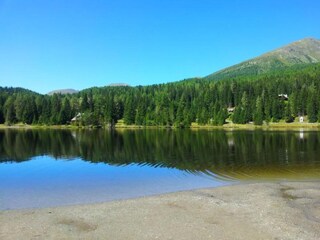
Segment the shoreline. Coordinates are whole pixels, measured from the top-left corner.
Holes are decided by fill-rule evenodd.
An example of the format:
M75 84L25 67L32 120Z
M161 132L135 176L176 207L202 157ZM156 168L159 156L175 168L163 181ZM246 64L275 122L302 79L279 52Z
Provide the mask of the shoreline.
M181 129L200 130L211 130L215 129L220 130L267 130L265 131L272 130L295 130L299 129L308 130L320 130L320 123L300 123L296 122L292 123L285 123L281 122L279 123L272 123L260 125L255 125L250 123L246 124L235 124L231 123L225 124L221 126L201 125L192 124L190 127L183 128ZM63 125L38 125L18 124L10 125L0 124L0 129L67 129L71 130L88 129L107 129L124 130L129 129L127 130L160 129L171 129L175 130L180 128L164 126L148 126L126 125L117 125L112 128L106 127L99 127L85 126Z
M0 211L0 239L6 239L130 239L249 239L320 239L320 188L319 181L307 182L292 182L284 181L269 183L247 183L208 189L200 189L132 199L101 203L38 209Z

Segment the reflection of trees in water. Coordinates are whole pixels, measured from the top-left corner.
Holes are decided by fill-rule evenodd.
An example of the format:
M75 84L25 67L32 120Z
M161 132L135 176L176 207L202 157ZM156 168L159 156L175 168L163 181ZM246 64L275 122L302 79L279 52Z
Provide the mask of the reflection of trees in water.
M41 130L12 130L8 130L0 131L0 158L3 161L14 161L19 162L27 160L35 156L44 155L50 155L56 158L64 157L65 156L70 157L75 150L73 147L76 147L70 131Z
M0 158L1 162L8 161L21 162L40 155L50 155L56 158L70 158L79 157L86 161L94 163L102 162L114 165L142 164L172 168L176 168L193 172L214 172L226 170L230 171L243 168L262 169L266 167L273 167L278 168L286 166L318 166L319 146L319 132L306 132L302 139L299 132L274 132L252 131L225 131L221 130L211 131L169 130L128 130L124 131L90 130L73 131L65 130L2 130L0 134Z

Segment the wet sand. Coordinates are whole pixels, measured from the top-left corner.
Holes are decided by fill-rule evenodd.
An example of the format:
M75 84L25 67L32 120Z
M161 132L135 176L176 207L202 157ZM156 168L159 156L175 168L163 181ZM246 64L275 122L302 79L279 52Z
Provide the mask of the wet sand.
M0 211L0 239L90 239L149 239L191 239L243 239L248 240L279 239L301 239L316 240L320 239L320 182L281 182L279 183L258 183L230 186L211 189L203 189L128 200L117 201L97 204L72 206L40 209Z

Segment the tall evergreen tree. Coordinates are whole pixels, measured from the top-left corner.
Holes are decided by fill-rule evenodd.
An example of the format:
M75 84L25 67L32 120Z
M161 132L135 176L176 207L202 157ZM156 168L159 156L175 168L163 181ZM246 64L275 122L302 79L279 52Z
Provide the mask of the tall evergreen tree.
M88 97L86 93L84 93L82 97L81 102L80 109L82 113L83 113L88 110L90 109L89 103L88 101Z
M9 96L4 104L4 111L5 119L5 123L9 125L15 123L16 119L14 104L15 100L13 96Z
M315 89L313 87L309 90L308 94L307 103L307 113L309 122L311 122L312 123L317 121L317 101Z
M124 122L129 125L134 124L135 120L135 112L136 112L134 107L133 98L132 96L128 96L125 103L124 108Z
M263 123L263 111L262 100L260 96L258 96L256 100L256 105L254 117L254 124L257 125L262 125Z
M288 101L288 102L285 108L285 122L289 123L294 121L294 118L292 112L291 101Z

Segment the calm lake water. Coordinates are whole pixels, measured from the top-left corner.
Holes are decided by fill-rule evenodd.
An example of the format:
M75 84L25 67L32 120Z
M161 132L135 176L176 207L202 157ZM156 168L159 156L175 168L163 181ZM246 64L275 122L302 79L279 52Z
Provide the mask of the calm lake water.
M239 130L235 131L213 130L194 131L190 130L128 130L120 131L98 130L81 130L76 131L62 130L8 130L0 130L0 209L32 208L98 202L129 198L190 189L219 186L241 181L251 180L255 181L287 179L320 180L320 132L308 131L247 131Z

